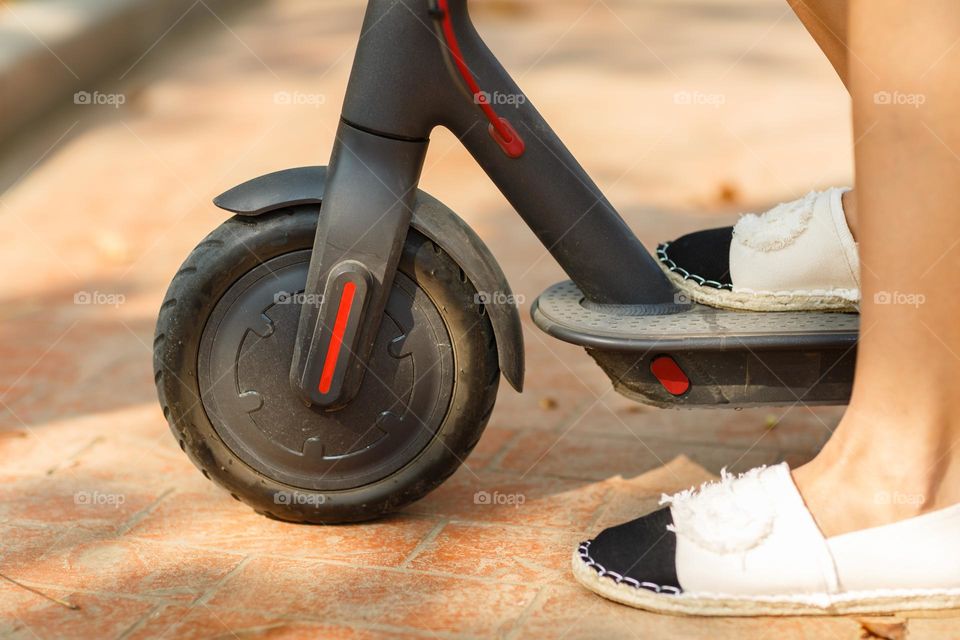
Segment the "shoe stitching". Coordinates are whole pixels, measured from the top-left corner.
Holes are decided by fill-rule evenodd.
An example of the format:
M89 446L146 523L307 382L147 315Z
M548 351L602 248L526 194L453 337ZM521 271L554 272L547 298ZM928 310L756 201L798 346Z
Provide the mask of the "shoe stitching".
M607 569L602 565L594 560L589 554L589 547L593 541L587 541L581 543L578 548L578 553L581 561L595 570L600 577L610 577L618 584L626 584L634 588L648 590L660 594L680 595L682 589L669 585L660 585L646 581L639 581L635 579Z
M708 286L717 289L721 289L732 290L732 284L722 283L714 280L706 279L701 276L692 273L676 264L667 254L666 250L670 245L670 243L663 243L657 247L657 255L659 260L666 265L669 271L680 274L684 280L692 280L701 286Z

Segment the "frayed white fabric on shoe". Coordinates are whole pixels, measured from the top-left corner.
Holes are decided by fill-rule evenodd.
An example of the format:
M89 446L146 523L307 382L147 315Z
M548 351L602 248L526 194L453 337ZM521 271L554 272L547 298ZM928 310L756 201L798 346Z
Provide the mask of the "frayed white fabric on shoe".
M814 204L818 196L818 192L811 192L802 198L791 202L780 204L761 215L749 213L742 215L734 229L734 238L743 245L758 251L769 252L785 248L795 241L807 228L813 214Z
M821 607L901 593L909 602L911 594L960 593L960 505L892 524L825 539L802 500L785 462L776 466L757 468L737 478L725 473L719 482L705 484L701 489L663 497L662 502L671 504L677 541L676 554L677 575L686 597L739 597L760 600L783 597Z
M761 467L736 477L722 469L720 482L705 483L698 489L688 489L672 496L662 496L660 504L670 504L674 524L667 529L678 533L678 527L683 528L683 534L703 548L721 554L744 552L757 546L772 533L776 509L771 497L763 488L760 476L766 468Z
M812 192L799 200L779 205L761 215L745 214L734 227L729 257L730 274L734 293L785 296L831 296L855 303L859 301L859 260L857 246L847 225L841 198L848 188L832 188L822 192Z
M787 464L758 468L737 478L725 473L719 482L706 484L698 491L681 493L671 497L664 496L661 502L671 504L677 541L676 558L677 575L684 591L690 593L721 593L735 595L762 595L836 592L838 583L832 559L825 541L794 485ZM725 543L725 538L733 534L736 544Z

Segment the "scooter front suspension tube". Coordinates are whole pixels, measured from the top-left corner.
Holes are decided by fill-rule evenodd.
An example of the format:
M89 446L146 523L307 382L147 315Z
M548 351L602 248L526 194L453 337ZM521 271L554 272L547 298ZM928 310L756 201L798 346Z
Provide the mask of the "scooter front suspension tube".
M428 145L428 140L397 140L361 130L341 121L329 165L323 205L310 263L290 373L291 383L305 403L332 409L346 404L359 390L368 357L375 341L412 215L419 179Z

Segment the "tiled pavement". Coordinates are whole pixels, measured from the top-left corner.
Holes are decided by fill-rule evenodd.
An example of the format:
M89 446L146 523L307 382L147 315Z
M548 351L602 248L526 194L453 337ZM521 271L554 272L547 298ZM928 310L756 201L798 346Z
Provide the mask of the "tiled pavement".
M490 244L523 302L528 360L527 392L520 396L504 385L490 427L466 465L436 492L394 517L372 524L332 527L290 525L261 518L205 480L178 449L155 402L149 359L154 316L167 281L193 245L224 218L208 199L241 179L286 166L322 163L328 150L362 10L360 2L280 0L245 12L205 18L191 31L174 30L120 80L91 81L90 89L125 94L123 108L71 106L4 148L0 164L0 263L5 274L0 286L0 570L20 585L0 579L0 636L22 638L285 638L528 637L541 638L859 638L863 630L856 619L696 619L652 615L611 604L579 589L566 570L571 546L586 535L655 507L660 494L703 481L724 466L739 469L783 459L796 463L811 457L837 420L838 409L782 408L770 410L672 412L643 408L617 396L584 352L540 335L526 315L533 296L562 275L448 133L437 132L423 185L462 214ZM648 243L697 227L728 222L737 208L753 208L849 177L844 96L828 67L778 0L497 2L476 2L479 27L642 238ZM910 638L956 638L956 621L937 616L909 619ZM276 104L277 91L316 96L313 106ZM523 504L477 504L478 491L497 492ZM715 98L684 105L677 92Z

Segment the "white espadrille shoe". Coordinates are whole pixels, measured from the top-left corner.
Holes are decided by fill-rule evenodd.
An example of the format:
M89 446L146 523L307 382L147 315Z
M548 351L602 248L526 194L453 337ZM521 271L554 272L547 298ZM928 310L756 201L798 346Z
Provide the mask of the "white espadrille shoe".
M675 286L694 301L717 307L759 311L856 311L860 300L858 252L843 211L842 194L850 189L833 188L822 192L812 192L803 198L779 205L761 215L745 214L735 226L696 232L659 246L657 252L659 263Z
M628 605L657 612L713 616L737 616L872 613L960 607L960 504L899 522L827 538L822 535L796 487L787 464L759 468L737 477L724 473L721 480L663 498L661 504L670 505L641 518L606 530L574 550L572 571L579 582L599 595Z

